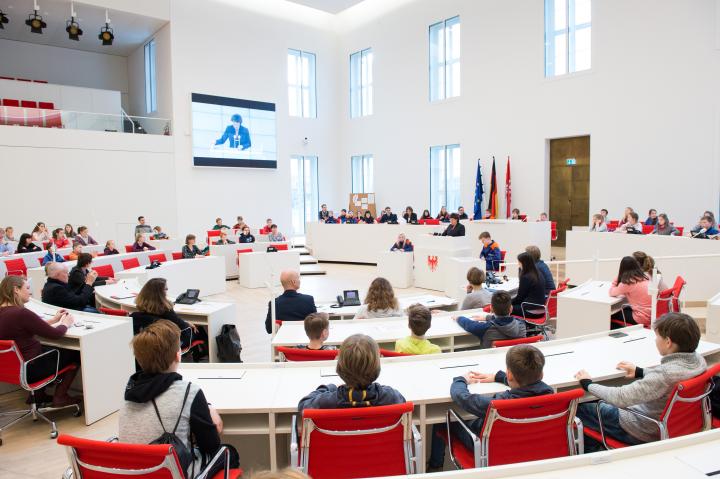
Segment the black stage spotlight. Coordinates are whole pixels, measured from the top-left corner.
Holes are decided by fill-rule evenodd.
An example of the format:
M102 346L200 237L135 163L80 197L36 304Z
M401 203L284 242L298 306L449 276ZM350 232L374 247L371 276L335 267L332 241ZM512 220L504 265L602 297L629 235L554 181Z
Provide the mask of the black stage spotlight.
M30 14L25 22L26 25L30 26L31 32L34 33L41 34L43 33L42 29L47 27L46 21L45 23L42 18L38 13L38 10L36 9L33 14Z
M72 17L67 22L66 32L68 33L69 39L79 41L79 36L83 35L83 31L80 27L75 18L76 17Z
M9 23L9 20L7 16L0 10L0 29L4 29L4 24Z
M102 26L100 33L98 37L102 41L102 45L112 45L114 38L113 30L107 22L103 28Z

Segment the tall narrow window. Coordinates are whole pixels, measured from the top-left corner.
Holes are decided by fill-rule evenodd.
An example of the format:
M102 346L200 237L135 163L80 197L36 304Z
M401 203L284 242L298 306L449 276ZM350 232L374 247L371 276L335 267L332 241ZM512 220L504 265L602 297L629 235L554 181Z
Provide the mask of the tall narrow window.
M288 85L289 115L292 116L308 118L316 118L316 59L315 54L297 50L289 49L288 54Z
M456 211L461 202L460 187L461 162L460 159L460 145L456 144L454 145L436 146L430 148L430 200L431 214L436 215L440 210L442 206L447 207L448 211Z
M433 101L460 96L460 17L457 16L429 26L429 40L430 100Z
M591 29L592 7L591 0L545 0L545 77L551 77L591 69Z
M291 210L293 235L303 235L305 232L305 224L316 219L319 208L318 165L318 158L315 156L292 156L290 164L291 182Z
M359 155L357 156L352 156L351 161L352 183L352 193L374 193L373 168L373 155Z
M351 54L350 59L350 109L352 118L370 115L373 113L373 53L371 48Z
M152 113L157 111L157 94L156 71L156 44L154 39L148 42L144 47L145 67L145 87L146 113Z

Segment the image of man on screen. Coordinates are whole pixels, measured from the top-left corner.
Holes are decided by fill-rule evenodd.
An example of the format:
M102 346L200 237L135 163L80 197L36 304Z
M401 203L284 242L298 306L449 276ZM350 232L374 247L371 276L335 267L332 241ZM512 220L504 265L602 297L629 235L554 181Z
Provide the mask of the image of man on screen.
M232 124L227 126L222 137L214 142L213 147L220 145L224 145L229 139L229 148L240 148L243 150L249 149L251 145L250 134L248 129L242 126L242 118L240 114L232 114L231 121Z

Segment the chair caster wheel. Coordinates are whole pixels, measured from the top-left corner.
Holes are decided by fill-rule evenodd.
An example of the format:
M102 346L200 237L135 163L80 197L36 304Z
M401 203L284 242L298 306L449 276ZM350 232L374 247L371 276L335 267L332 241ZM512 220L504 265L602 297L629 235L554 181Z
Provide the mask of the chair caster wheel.
M52 439L56 439L58 436L58 431L52 431L50 434L50 438Z
M74 413L73 411L73 417L80 417L82 414L82 410L78 408Z

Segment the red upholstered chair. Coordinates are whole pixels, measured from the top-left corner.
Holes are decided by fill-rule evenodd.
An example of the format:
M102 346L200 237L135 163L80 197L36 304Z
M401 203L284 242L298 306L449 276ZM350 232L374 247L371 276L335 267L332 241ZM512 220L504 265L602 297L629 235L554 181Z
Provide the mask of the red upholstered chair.
M155 444L149 445L89 440L63 434L57 440L58 445L66 446L70 466L64 476L79 479L125 479L129 478L140 479L186 479L173 446L165 444ZM229 469L229 451L223 446L198 477L210 479L239 479L244 472L240 469ZM202 475L224 457L226 468L211 477Z
M175 260L179 260L183 258L182 252L172 252L172 259Z
M212 239L213 238L219 238L221 233L221 230L207 230L207 243L208 245L213 244Z
M188 338L188 346L181 349L181 354L185 354L198 347L205 344L205 341L198 339L193 339L193 332L192 327L188 327L183 329L180 334L181 340L184 338ZM197 357L194 353L193 358Z
M449 446L451 459L458 469L467 469L547 459L582 454L583 450L582 431L582 424L575 416L578 402L585 392L581 388L559 393L518 399L492 400L479 436L470 431L454 410L450 409L446 415L447 429L439 434ZM449 433L451 422L457 422L474 440L474 450L467 449L453 433Z
M29 126L42 127L44 126L44 120L43 111L38 109L32 108L26 108L25 111L25 126Z
M288 249L288 244L270 244L271 247L275 247L278 251L287 251Z
M38 259L37 257L39 264L40 262L40 266L42 266L43 260L44 258L43 257L39 257Z
M50 102L38 102L38 108L43 109L48 109L53 110L56 108L55 107L54 103Z
M506 269L505 265L504 265L507 252L506 250L501 250L500 252L501 256L501 260L495 265L495 271L500 272L504 272Z
M152 262L157 261L161 263L168 261L165 253L156 253L158 254L153 254L148 256L149 262Z
M677 384L669 396L667 403L658 420L646 416L642 416L648 422L653 422L660 432L660 440L682 436L710 429L712 425L712 417L710 411L710 401L709 396L713 387L712 377L720 372L720 364L716 364L707 369L705 373ZM584 431L586 435L600 442L608 449L613 449L627 447L628 445L605 434L602 421L600 416L600 432L586 427ZM641 415L631 409L619 408L636 416ZM599 409L602 401L597 404Z
M678 229L679 236L683 236L684 232L684 227L682 226L676 226L677 231Z
M239 254L246 253L252 253L254 249L250 248L246 248L244 249L238 249L237 252L238 256L237 261L238 267L239 265Z
M658 292L656 303L656 318L659 318L663 315L673 311L673 288L668 288L668 289ZM628 324L625 315L625 307L622 310L622 319L611 319L611 324L621 327L626 327ZM649 329L649 324L645 328Z
M548 296L544 305L534 303L526 302L521 303L522 316L514 316L524 321L533 329L539 329L544 336L549 340L548 331L550 328L548 322L557 317L557 296L567 288L567 280L556 289L551 291Z
M46 109L44 119L44 126L48 128L62 128L62 116L60 111L54 110L50 111Z
M133 257L135 258L122 259L121 262L122 265L125 270L139 267L140 265L139 260L137 257Z
M332 360L336 359L339 352L339 350L312 350L296 348L277 346L276 350L283 355L286 361L294 362L309 361L317 361Z
M544 339L544 335L536 335L536 336L507 340L498 340L493 342L492 345L493 348L507 347L522 344L529 344L539 342Z
M126 253L132 253L133 251L133 246L132 244L130 245L126 245L124 246Z
M425 224L430 225L440 225L440 220L436 219L427 219L426 221L425 219Z
M99 307L98 310L103 314L107 315L125 317L129 316L129 312L121 309L115 309L111 308Z
M672 309L673 312L681 312L680 302L680 298L683 290L687 283L681 276L677 276L672 288L673 292Z
M619 227L620 221L618 220L611 220L606 223L607 228L608 232L611 232L615 230Z
M5 124L12 125L25 126L25 112L26 110L19 107L13 106L4 106L5 114Z
M650 234L654 231L655 227L654 225L648 225L642 224L642 233L648 235L646 234Z
M557 240L558 236L557 223L556 221L552 221L551 224L551 241L553 241Z
M293 416L290 452L290 465L299 468L314 479L342 479L410 475L416 471L420 453L420 435L412 422L413 402L394 405L337 409L304 409L302 416L301 433L299 442L297 435L297 416Z
M105 265L93 266L92 269L97 272L99 276L101 276L113 278L115 277L115 273L113 268L111 264L107 264Z
M38 408L34 392L45 387L55 381L59 375L76 368L74 364L58 369L59 355L58 350L54 349L45 352L28 361L25 360L15 342L11 340L0 340L0 382L19 386L30 393L31 398L30 409L17 411L1 412L0 416L10 416L12 420L0 428L0 446L2 443L1 434L6 429L31 415L33 420L42 419L51 426L50 438L56 438L58 434L55 422L46 417L43 413L70 408L75 409L75 416L80 416L80 408L77 404L62 407ZM56 364L55 373L34 383L27 383L27 371L28 367L32 368L33 363L40 358L48 356L55 359Z
M380 353L381 357L396 357L413 356L413 354L397 352L381 348L380 349Z
M68 255L63 255L63 259L66 261L70 261L70 256Z
M527 215L522 214L518 216L521 221L523 222L527 222Z
M20 105L21 107L26 108L37 108L37 102L35 101L21 100Z
M7 271L7 275L18 276L27 276L27 268L24 259L20 258L10 259L4 260L5 266Z
M2 102L3 106L18 107L20 107L20 101L16 99L7 99L7 98L2 100Z

